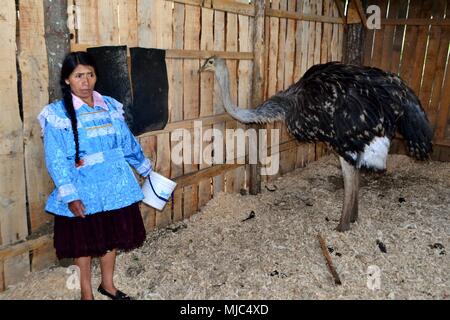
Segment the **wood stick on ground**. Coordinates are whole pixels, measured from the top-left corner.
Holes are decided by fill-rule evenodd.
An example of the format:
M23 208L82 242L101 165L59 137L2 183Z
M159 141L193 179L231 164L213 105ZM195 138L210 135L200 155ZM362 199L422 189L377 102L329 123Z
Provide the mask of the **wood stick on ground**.
M319 240L321 246L322 252L326 260L328 268L334 279L334 281L336 285L340 285L342 284L338 274L337 273L336 269L334 267L327 247L324 239L321 235L320 232L317 236Z

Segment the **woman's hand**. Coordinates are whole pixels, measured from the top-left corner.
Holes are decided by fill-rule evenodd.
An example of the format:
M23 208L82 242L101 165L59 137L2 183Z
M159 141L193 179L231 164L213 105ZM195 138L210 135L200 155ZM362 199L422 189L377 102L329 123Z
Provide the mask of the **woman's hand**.
M69 208L72 213L77 217L85 218L84 211L85 213L85 208L81 200L76 200L69 203Z

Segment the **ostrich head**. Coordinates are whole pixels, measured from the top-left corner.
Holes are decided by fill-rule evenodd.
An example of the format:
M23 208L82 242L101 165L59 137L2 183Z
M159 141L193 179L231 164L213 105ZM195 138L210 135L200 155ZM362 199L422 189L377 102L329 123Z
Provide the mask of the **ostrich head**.
M225 63L223 59L216 56L212 56L212 57L207 58L205 62L201 68L200 68L199 72L204 72L208 71L211 72L215 72L218 66L219 67L225 67Z

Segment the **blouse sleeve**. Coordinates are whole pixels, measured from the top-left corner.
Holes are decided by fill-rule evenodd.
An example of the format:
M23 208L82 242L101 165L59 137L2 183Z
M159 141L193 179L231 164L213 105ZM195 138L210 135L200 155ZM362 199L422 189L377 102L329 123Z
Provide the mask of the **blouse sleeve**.
M65 151L66 147L65 137L64 133L68 132L66 128L55 126L46 120L41 123L43 132L45 160L48 171L58 191L58 200L68 203L80 199L76 188L73 182L73 173L75 169L73 160L68 159Z
M147 177L153 169L151 162L145 155L140 144L132 133L125 121L123 114L123 106L119 101L114 100L114 102L116 109L114 116L119 119L121 135L122 139L122 148L124 152L125 158L128 163L135 168L138 173L143 177Z

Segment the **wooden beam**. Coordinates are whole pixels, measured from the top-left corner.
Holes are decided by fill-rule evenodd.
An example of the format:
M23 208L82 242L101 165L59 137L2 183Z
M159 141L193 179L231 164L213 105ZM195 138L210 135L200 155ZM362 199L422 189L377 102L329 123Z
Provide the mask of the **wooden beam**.
M53 239L53 235L46 235L40 237L36 239L26 241L16 244L0 248L0 263L1 263L8 258L17 256L39 248L50 243L52 243Z
M212 0L212 8L216 10L243 15L250 16L255 16L255 6L253 5L236 2L233 0Z
M252 52L230 52L222 51L200 50L180 50L170 49L166 51L166 58L178 59L206 59L212 56L218 56L224 59L249 60L253 60L254 56Z
M200 121L202 124L202 126L207 126L233 120L231 116L226 113L224 114L216 115L198 118L192 119L173 122L167 124L165 128L161 130L157 130L144 133L138 136L140 138L157 135L171 132L178 129L194 129L194 121Z
M450 147L450 139L439 139L435 141L434 144L437 145L446 147Z
M211 8L215 10L243 15L250 16L255 16L255 10L253 5L242 3L235 2L232 0L165 0L177 3L190 5L203 7L206 8Z
M345 22L343 18L335 17L331 17L315 15L309 15L287 11L282 10L270 9L266 9L266 16L291 19L306 21L319 22L329 23L344 24Z
M253 52L228 52L224 51L202 50L193 50L171 49L166 49L166 59L206 59L212 56L216 56L220 57L224 59L249 60L253 60L254 56ZM98 44L75 44L71 46L71 51L86 51L87 48L98 47Z
M170 1L176 3L191 5L198 6L202 6L204 0L173 0L167 0L165 1Z
M235 159L233 164L224 164L216 165L188 174L182 176L174 179L177 183L177 188L188 186L196 183L201 180L214 177L223 173L230 170L232 170L245 165L243 164L237 163L245 161L244 157L239 158ZM268 148L267 155L269 156L274 154L275 147L278 148L278 153L290 150L295 148L296 149L299 145L298 141L294 139L289 141L283 142L276 146L272 146ZM245 156L248 157L248 155Z
M174 179L177 184L177 188L184 187L194 184L198 183L200 181L208 178L212 178L225 172L231 170L235 169L239 167L244 166L244 164L240 164L234 163L236 164L225 164L217 165L188 174L182 176L178 178Z
M421 25L442 26L449 26L450 24L450 19L430 19L410 18L382 18L381 20L381 24L384 25Z

